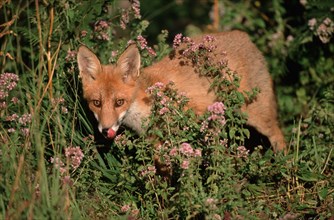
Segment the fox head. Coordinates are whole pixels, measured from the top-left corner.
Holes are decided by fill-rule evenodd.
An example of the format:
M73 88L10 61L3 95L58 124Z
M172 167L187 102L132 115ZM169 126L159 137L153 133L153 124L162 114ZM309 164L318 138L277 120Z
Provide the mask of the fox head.
M78 65L82 82L84 97L87 101L90 109L94 114L99 124L98 127L99 131L106 137L111 139L114 138L119 127L131 109L131 105L133 104L137 91L136 81L139 75L141 61L139 52L136 45L132 44L123 52L115 65L101 65L101 62L95 54L85 46L81 46L78 51L77 58Z

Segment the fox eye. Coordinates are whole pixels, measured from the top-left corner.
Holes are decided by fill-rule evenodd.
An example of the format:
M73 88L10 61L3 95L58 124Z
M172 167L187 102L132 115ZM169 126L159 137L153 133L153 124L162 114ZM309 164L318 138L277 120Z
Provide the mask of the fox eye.
M119 107L123 105L124 103L124 99L117 99L115 103L116 107Z
M93 104L94 106L99 108L100 106L101 108L101 101L99 100L93 100Z

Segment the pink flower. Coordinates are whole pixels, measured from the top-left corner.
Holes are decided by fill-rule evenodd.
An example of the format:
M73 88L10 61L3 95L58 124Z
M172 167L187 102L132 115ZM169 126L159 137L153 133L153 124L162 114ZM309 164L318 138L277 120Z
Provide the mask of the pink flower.
M69 175L65 176L64 176L62 180L63 184L66 185L72 186L73 184L73 182Z
M169 109L166 107L164 107L160 109L159 112L160 115L164 115L165 113L169 112Z
M28 128L22 128L21 131L24 137L25 135L25 137L29 136L30 133L30 129Z
M124 31L126 28L126 26L129 22L129 12L127 10L123 10L121 16L120 22L120 26Z
M129 211L131 207L129 206L131 205L123 205L121 208L121 212L123 212L124 213Z
M190 144L188 143L182 143L180 149L179 149L181 153L187 156L192 156L194 152L194 151Z
M312 31L313 29L314 31L314 28L317 23L317 22L316 18L313 18L308 21L308 25Z
M247 158L249 153L249 150L246 149L245 146L240 146L238 147L237 148L237 156L240 158Z
M154 56L156 56L156 52L150 47L148 46L147 41L142 35L139 35L137 38L138 43L139 41L140 47L142 50L146 49L149 54L149 55Z
M184 160L181 164L181 168L184 169L188 169L189 168L189 164L190 164L189 160Z
M112 51L111 54L112 57L116 57L118 53L118 51Z
M210 35L206 35L204 38L204 42L209 42L207 43L213 42L217 39L216 38Z
M82 30L81 33L81 37L85 37L86 36L88 32L86 30Z
M202 156L202 152L201 149L195 149L194 153L194 157L201 157Z
M175 147L171 149L169 153L170 156L176 156L178 152L178 149Z
M141 49L145 49L147 46L147 42L145 38L141 35L140 34L137 38L138 42L140 43L140 47Z
M75 169L76 169L80 166L81 162L82 158L83 160L84 155L80 148L81 147L69 147L65 149L65 156L70 159L71 166Z
M173 42L173 48L175 49L180 46L180 45L182 42L182 34L180 33L176 35L175 36Z
M31 121L31 114L23 114L19 119L19 123L25 126L26 125L30 123Z
M68 50L67 53L66 58L65 56L65 60L68 62L73 61L76 59L77 52L73 50L74 51Z
M225 110L226 108L222 102L216 102L212 104L213 105L208 106L208 111L213 113L216 114L222 114L222 116L225 112Z
M9 133L14 133L16 130L14 128L10 128L6 131Z
M59 157L51 157L50 160L51 163L55 165L53 166L58 169L59 169L60 174L64 174L66 172L65 165Z
M140 1L138 0L132 0L134 1L130 1L132 2L131 7L134 13L134 17L138 19L141 19L140 10Z

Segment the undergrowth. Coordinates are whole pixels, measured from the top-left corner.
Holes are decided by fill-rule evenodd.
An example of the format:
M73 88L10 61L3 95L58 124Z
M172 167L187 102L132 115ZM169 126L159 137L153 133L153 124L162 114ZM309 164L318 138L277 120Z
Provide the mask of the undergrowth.
M190 50L184 57L185 61L196 65L198 73L212 78L212 88L219 98L203 116L196 116L192 110L186 108L187 98L175 90L173 83L152 85L147 91L155 100L150 117L143 123L148 133L139 136L126 129L118 134L114 142L105 141L96 130L92 116L82 98L81 86L76 61L76 50L81 43L95 50L104 63L115 62L130 40L135 41L141 51L142 65L147 66L163 57L173 50L168 43L169 33L164 29L156 38L156 43L152 46L146 39L150 24L141 13L139 1L97 1L70 1L4 1L0 3L0 122L0 207L1 219L241 219L328 219L334 216L333 139L334 121L333 62L334 46L332 37L334 27L331 1L292 1L288 3L281 0L268 1L223 1L219 3L221 11L220 26L224 29L241 29L247 31L266 56L275 82L281 119L289 149L287 154L280 153L274 154L270 148L260 145L250 149L245 147L245 141L252 135L245 123L248 117L239 110L244 102L256 98L257 90L241 93L236 90L240 80L234 72L228 69L228 60L218 63L210 62L213 48L209 48L211 37L205 38L206 46L198 50ZM180 34L175 37L174 47L178 46L179 40L189 40ZM228 80L216 74L224 70L229 76ZM154 11L155 4L150 5L142 2L149 11ZM302 13L294 14L290 12L291 8L300 8ZM181 12L175 7L176 14Z

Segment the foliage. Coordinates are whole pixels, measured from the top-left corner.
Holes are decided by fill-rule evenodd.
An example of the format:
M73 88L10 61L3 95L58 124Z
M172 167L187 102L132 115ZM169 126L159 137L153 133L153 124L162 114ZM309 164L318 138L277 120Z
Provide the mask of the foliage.
M204 38L204 47L194 48L191 43L183 59L194 64L198 73L212 78L212 90L216 92L219 98L203 116L196 116L192 110L186 108L187 98L175 90L173 83L152 85L147 91L155 101L152 110L152 115L143 123L148 133L138 136L128 129L120 133L112 144L100 139L82 96L80 81L77 76L76 49L82 43L98 53L103 63L115 62L130 40L135 41L142 52L142 66L147 66L168 54L172 49L168 44L174 38L173 47L177 47L180 40L189 44L189 38L174 34L183 31L201 30L212 31L212 26L207 23L210 19L218 19L211 10L214 6L211 1L174 1L162 8L164 1L141 1L142 9L138 1L78 1L4 1L0 3L0 63L0 211L2 219L66 219L185 219L189 218L222 219L305 219L327 219L334 216L333 140L334 124L334 84L333 3L329 0L319 2L314 0L288 1L279 0L267 1L219 1L219 22L221 30L238 29L246 31L266 56L269 68L275 81L282 124L289 144L287 156L259 146L250 150L244 147L246 141L251 134L245 125L247 117L239 111L245 100L254 98L259 91L249 91L248 95L236 91L240 79L228 67L228 60L218 63L210 62L214 49L210 47L211 37ZM173 19L188 26L178 30ZM227 80L219 75L224 70L233 80ZM169 26L170 30L159 31L163 26Z

